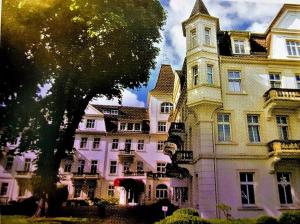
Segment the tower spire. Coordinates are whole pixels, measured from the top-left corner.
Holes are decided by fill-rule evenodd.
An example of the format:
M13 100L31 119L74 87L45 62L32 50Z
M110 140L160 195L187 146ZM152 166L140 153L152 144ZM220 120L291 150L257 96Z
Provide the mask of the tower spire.
M202 0L196 0L192 11L190 17L191 17L199 13L206 14L206 15L210 15L205 5Z

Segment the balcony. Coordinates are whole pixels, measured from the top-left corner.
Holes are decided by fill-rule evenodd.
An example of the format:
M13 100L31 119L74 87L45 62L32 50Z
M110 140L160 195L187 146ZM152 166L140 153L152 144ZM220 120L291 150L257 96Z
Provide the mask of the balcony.
M16 171L16 173L15 178L24 179L28 179L32 178L33 174L33 171L29 171L24 170L20 171Z
M81 173L76 172L75 174L74 172L72 178L75 179L98 179L99 177L99 173L93 173L89 172Z
M273 156L283 158L300 158L300 140L285 140L287 141L281 140L275 140L268 143L269 149L269 153L270 157Z
M119 153L118 154L120 162L128 161L129 162L133 162L133 161L135 154L135 150L131 150L123 149L124 150L119 150Z
M185 126L183 122L172 122L169 129L169 133L170 135L173 134L181 133L185 133Z
M174 155L172 157L172 161L178 164L184 164L193 162L193 151L176 151Z
M300 108L300 89L289 89L275 88L271 88L263 95L265 102L264 108L265 107L266 107L270 110L283 108L284 109L296 109Z
M167 176L167 174L165 173L154 173L151 171L149 172L147 172L147 177L150 178L157 179L162 178L166 178Z
M145 172L143 171L127 171L123 173L125 177L126 175L126 177L129 176L134 176L138 177L141 176L145 176Z

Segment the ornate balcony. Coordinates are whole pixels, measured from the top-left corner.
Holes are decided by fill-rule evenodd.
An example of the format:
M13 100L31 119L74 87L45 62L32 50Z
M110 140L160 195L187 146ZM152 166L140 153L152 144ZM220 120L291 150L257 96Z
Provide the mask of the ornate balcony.
M27 171L24 170L20 171L16 171L16 173L15 178L24 179L28 179L32 178L33 174L33 171Z
M270 110L281 108L288 109L299 109L300 107L300 89L292 89L274 88L270 88L263 96L265 100L265 104L264 106Z
M146 173L143 171L128 171L123 173L125 177L126 176L134 176L138 177L145 176Z
M80 173L76 172L75 174L74 172L72 178L75 179L98 179L99 177L99 173L89 173L91 172Z
M300 158L300 140L286 140L288 141L280 140L274 140L268 143L269 149L269 153L270 157L273 156L283 158Z
M154 173L150 171L151 172L147 172L147 177L150 178L157 179L162 178L166 178L167 176L167 174L165 173Z
M172 122L169 129L169 133L170 135L172 134L185 133L185 126L183 122Z
M178 164L184 164L193 162L193 151L176 151L174 155L172 157L172 161L173 161Z
M122 149L124 150L119 150L119 154L118 154L120 162L129 161L129 162L133 162L133 161L135 154L135 150L130 150Z

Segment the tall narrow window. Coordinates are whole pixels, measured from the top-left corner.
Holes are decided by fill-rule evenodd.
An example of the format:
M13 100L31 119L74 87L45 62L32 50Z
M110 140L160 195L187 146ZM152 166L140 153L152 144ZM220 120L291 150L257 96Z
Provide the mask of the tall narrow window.
M126 123L120 123L120 130L125 131L126 129Z
M116 174L117 172L117 161L110 161L110 174Z
M270 73L269 76L270 84L271 88L280 88L281 86L281 82L280 73Z
M70 160L65 160L64 163L64 172L71 172L72 168L72 161Z
M123 168L123 172L126 173L130 172L130 162L128 161L124 161Z
M291 174L286 172L278 172L277 175L278 188L280 204L286 205L287 204L291 204L293 203L291 189Z
M230 115L228 114L219 114L217 115L218 129L218 140L222 142L226 142L231 141L231 130L230 119Z
M242 172L241 171L240 176L241 192L241 196L242 204L245 205L251 205L255 204L254 184L254 179L253 181L254 173Z
M89 138L85 137L82 137L80 143L80 148L87 148L87 139Z
M91 163L91 174L96 174L97 173L98 161L96 160L92 160Z
M158 123L158 132L166 132L166 122L160 121Z
M137 172L140 173L144 173L144 165L143 161L137 161Z
M125 142L125 151L127 151L127 152L131 150L131 139L126 139Z
M198 68L198 66L193 66L192 68L192 72L193 84L194 86L198 85L199 81Z
M74 185L74 198L77 198L81 196L81 192L83 185L82 181L76 181Z
M245 54L245 42L242 40L234 40L234 44L235 54Z
M287 116L276 116L277 125L280 139L283 140L288 140L288 127Z
M6 196L8 191L8 183L2 183L1 185L0 196Z
M31 159L30 158L26 158L25 161L24 167L24 171L29 172L30 171L31 163Z
M112 149L115 149L113 150L118 149L119 141L119 139L113 139L112 144Z
M84 172L85 160L78 160L77 174L79 175L83 175Z
M210 32L211 34L211 29L207 27L205 29L205 43L206 45L210 45L211 43L211 41L210 34L211 36Z
M157 150L159 151L163 150L164 142L165 141L158 141L157 144Z
M138 150L144 150L144 140L138 140Z
M257 143L260 142L259 124L259 116L257 115L248 115L247 117L248 127L249 141L253 143Z
M300 89L300 75L297 75L295 76L297 89Z
M93 200L95 197L96 185L96 181L91 180L91 181L88 182L88 194L87 194L89 199Z
M197 46L198 45L197 40L197 36L196 29L194 29L190 31L190 47L193 48Z
M234 92L241 92L241 78L240 71L230 71L229 70L228 75L229 91Z
M139 123L135 123L134 128L135 131L140 131L141 129L141 124Z
M288 55L291 56L300 56L300 41L292 41L290 40L286 42L287 46Z
M95 126L95 120L93 119L87 119L86 128L94 128Z
M166 163L162 162L157 162L157 173L165 173L166 171Z
M114 185L109 185L108 188L108 196L110 197L114 197Z
M94 138L93 145L93 149L99 149L100 145L100 138Z
M207 65L207 80L208 84L213 84L213 66L211 65Z
M5 169L8 170L8 171L12 169L14 158L13 156L8 156L6 162L6 164Z

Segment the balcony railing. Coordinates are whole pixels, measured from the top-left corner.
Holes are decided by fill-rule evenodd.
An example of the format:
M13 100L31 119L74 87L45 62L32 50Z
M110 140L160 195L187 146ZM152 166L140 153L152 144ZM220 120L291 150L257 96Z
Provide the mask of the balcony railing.
M183 122L172 122L169 129L169 134L174 133L184 133L185 131L185 126Z
M144 176L145 174L145 172L143 171L127 171L123 173L125 177L126 176Z
M22 170L20 171L16 171L16 176L14 177L19 178L31 178L33 175L33 171Z
M300 89L292 89L274 88L270 88L264 95L265 101L268 101L270 99L276 99L274 98L281 99L287 99L300 100Z
M272 155L276 156L287 157L291 158L300 157L300 140L274 140L268 143L269 149L269 153Z
M155 179L162 178L163 178L167 177L166 173L159 173L147 172L147 177Z
M73 178L76 179L95 179L99 178L99 173L97 172L98 173L85 172L83 173L79 172L75 172L77 173L73 173Z
M191 163L193 160L193 151L176 151L172 159L172 161L176 162L177 163Z
M135 150L131 150L121 149L123 150L119 150L119 155L124 156L133 156L135 154Z

